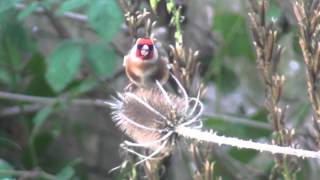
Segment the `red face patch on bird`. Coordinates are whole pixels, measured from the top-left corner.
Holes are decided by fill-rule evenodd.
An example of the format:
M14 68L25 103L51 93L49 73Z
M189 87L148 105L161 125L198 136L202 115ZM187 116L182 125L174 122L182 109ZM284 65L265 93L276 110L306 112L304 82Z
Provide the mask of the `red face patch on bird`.
M144 60L148 60L153 58L153 52L154 48L153 41L149 38L139 38L136 43L137 44L136 55L138 57L139 57Z

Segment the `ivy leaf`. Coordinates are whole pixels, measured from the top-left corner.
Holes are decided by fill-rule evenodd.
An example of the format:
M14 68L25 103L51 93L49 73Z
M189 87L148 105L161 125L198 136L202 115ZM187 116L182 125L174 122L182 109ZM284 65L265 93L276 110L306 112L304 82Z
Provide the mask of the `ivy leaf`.
M88 9L87 13L89 21L89 25L107 42L110 42L113 38L114 36L119 30L123 20L123 17L121 12L116 1L114 0L92 0Z
M88 3L88 0L69 0L62 3L62 4L59 8L57 12L57 14L61 15L66 12L69 11L71 11L79 8L82 7Z
M92 45L89 47L88 54L88 63L90 67L98 76L103 78L105 77L109 77L113 74L116 64L116 58L114 52L100 45Z
M80 67L82 56L82 47L81 43L72 41L65 41L56 47L49 56L47 66L46 79L49 84L53 89L55 92L59 92L63 90L66 86L67 84L71 82L76 74Z

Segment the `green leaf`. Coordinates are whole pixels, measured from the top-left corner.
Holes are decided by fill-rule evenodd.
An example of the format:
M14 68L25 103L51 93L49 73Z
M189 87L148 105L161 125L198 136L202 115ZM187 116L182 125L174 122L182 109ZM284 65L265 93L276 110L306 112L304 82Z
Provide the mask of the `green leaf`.
M98 83L96 79L97 78L90 78L90 77L86 79L79 82L76 82L70 86L73 86L68 89L68 94L69 92L71 96L74 97L87 92L94 88Z
M43 131L45 132L38 133L34 139L34 148L38 157L44 156L47 150L48 150L49 146L52 142L54 139L54 137L52 133L47 131Z
M153 11L156 12L158 1L159 0L149 0L150 5Z
M166 3L166 8L169 13L171 13L173 11L174 5L173 1L171 0Z
M48 106L42 109L43 110L38 111L32 120L34 126L31 135L32 133L32 137L35 138L35 136L38 132L46 120L50 113L52 113L53 109L53 107L52 106Z
M22 163L24 168L29 169L33 168L35 164L34 155L33 157L32 148L31 150L30 145L29 145L24 148L22 153L21 154L21 163Z
M0 159L0 171L3 173L0 173L0 179L3 180L13 180L13 179L8 172L7 174L6 171L7 170L12 170L13 168L9 163L2 159Z
M246 132L248 132L248 138L256 139L258 138L265 137L269 137L273 131L265 129L260 129L252 127L246 126L248 127L245 127ZM267 119L268 117L268 113L265 108L263 108L261 109L251 116L249 118L256 121L261 122L268 123Z
M242 56L246 57L250 59L254 59L254 54L251 45L250 37L248 31L246 21L246 19L242 16L236 14L232 14L223 12L221 13L217 12L216 16L214 18L213 31L218 32L222 35L224 41L223 43L223 47L221 51L221 55L228 55L232 57L237 57Z
M75 172L73 168L74 167L68 166L64 168L61 170L62 171L58 173L56 177L58 178L56 179L63 180L68 180L72 178L74 176Z
M4 84L6 86L12 86L11 81L12 78L9 74L7 70L8 70L7 68L3 67L0 66L0 84Z
M4 58L5 61L2 63L5 63L10 71L5 71L9 73L10 77L11 87L14 88L16 87L18 83L20 78L19 76L21 64L20 54L17 48L13 43L13 42L10 37L11 36L8 36L4 38L2 42L2 46L4 53L0 55L2 56L1 59Z
M93 70L95 74L102 78L109 77L112 75L115 69L116 63L116 57L113 51L110 50L101 45L91 45L88 50L88 65L89 63L91 69Z
M281 15L281 10L278 6L276 0L270 0L269 2L269 6L266 13L266 16L268 20L275 21L279 19Z
M33 2L27 6L24 10L20 12L18 16L18 20L22 20L26 17L30 15L34 10L37 10L35 9L39 6L39 2L35 1Z
M46 79L49 84L53 89L55 92L59 92L63 90L67 85L67 84L71 82L78 71L80 67L82 56L82 45L79 43L72 41L65 41L55 48L48 58L47 70L46 75Z
M6 39L5 37L5 45L4 45L6 49L5 49L7 52L7 58L9 59L7 59L9 63L15 71L18 71L21 66L21 61L20 54L17 48L13 43L13 41L9 38L11 37L7 37Z
M89 24L106 42L110 42L113 38L115 34L119 31L123 20L123 16L120 10L116 1L114 0L92 0L88 9L87 15L88 15L89 20Z
M17 20L17 13L14 11L10 11L4 15L0 15L1 32L2 36L0 36L1 41L4 41L5 39L9 39L14 46L18 49L20 50L24 50L32 53L32 52L35 48L34 40L33 40L28 31L25 30L22 24L22 23Z
M31 95L44 96L54 96L54 93L48 84L45 78L45 73L46 67L45 60L42 54L38 53L34 53L28 61L28 63L24 66L24 70L27 75L30 79L29 83L27 84L26 93Z
M218 76L217 83L219 91L223 93L224 94L232 93L235 89L239 86L240 82L239 78L234 71L226 66L222 65L220 70L220 74Z
M211 118L204 121L204 123L205 127L210 128L216 131L220 134L220 133L227 136L232 136L241 138L245 138L246 137L246 133L244 128L242 125L236 124L231 124L224 121L220 119L216 118Z
M65 0L59 8L57 12L57 14L61 15L66 12L69 11L75 10L84 6L88 3L88 0L67 0L66 2Z
M20 0L0 0L0 13L2 13L2 12L7 10L13 7L14 7L15 3L19 1Z
M14 141L8 138L4 137L0 137L0 149L3 148L14 148L20 150L21 150L21 146Z
M233 148L228 151L228 152L232 157L242 162L243 163L247 163L254 158L256 158L254 157L260 153L255 150L245 149L238 150L240 149L237 148Z

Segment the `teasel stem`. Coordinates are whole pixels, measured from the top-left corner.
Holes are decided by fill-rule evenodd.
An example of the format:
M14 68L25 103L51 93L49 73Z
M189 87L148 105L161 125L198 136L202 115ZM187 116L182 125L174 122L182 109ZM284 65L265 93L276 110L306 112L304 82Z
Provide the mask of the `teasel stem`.
M228 145L234 147L236 147L242 149L249 149L256 150L262 152L270 152L271 154L275 154L290 155L303 158L313 158L320 159L320 152L313 151L288 147L281 146L254 142L250 140L242 140L237 138L221 136L211 131L203 131L190 128L186 127L179 127L176 129L176 133L181 136L188 138L193 139L199 142L216 143L214 144L223 145Z

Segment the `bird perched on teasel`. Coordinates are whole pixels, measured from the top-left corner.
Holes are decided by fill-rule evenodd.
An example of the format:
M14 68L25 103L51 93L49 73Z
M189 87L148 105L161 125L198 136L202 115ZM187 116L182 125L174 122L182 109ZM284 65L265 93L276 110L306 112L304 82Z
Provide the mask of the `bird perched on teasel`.
M132 49L130 50L129 54L124 57L123 66L125 67L125 71L127 76L131 82L131 83L140 88L149 88L154 87L156 81L158 81L162 84L166 83L169 77L168 59L164 57L160 57L156 48L154 42L151 38L139 38L136 42Z

